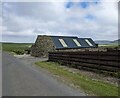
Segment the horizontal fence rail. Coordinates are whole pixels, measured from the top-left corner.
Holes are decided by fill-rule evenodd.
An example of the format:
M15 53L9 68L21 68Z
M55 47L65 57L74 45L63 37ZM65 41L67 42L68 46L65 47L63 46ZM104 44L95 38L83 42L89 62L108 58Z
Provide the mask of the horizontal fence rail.
M112 72L118 72L120 69L120 61L119 59L120 55L120 51L116 51L118 50L114 51L105 51L107 52L99 51L86 51L80 52L82 51L76 51L72 52L71 50L71 52L67 51L64 51L60 52L62 51L54 52L49 52L49 61L59 62L65 64L76 65L77 68L79 68L93 70L100 70Z

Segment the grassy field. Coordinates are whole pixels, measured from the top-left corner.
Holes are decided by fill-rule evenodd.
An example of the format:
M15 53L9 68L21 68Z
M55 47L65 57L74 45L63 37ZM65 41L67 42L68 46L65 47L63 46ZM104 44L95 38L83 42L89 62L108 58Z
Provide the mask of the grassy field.
M68 70L61 67L60 66L58 63L50 62L36 62L37 65L42 68L46 69L52 73L61 77L67 82L71 83L80 88L84 90L87 94L91 95L106 96L118 96L118 87L114 85L107 83L106 83L102 81L94 80L90 79L92 78L86 77L78 73L72 73Z
M32 44L33 43L0 43L0 49L4 50L2 51L7 51L12 53L15 54L24 54L25 50L26 49L30 48ZM99 47L107 48L111 48L120 47L120 46L116 45L117 44L113 45L109 45L105 44L107 45L99 45Z
M120 48L120 45L116 44L99 44L98 47L109 48Z
M31 47L32 44L30 43L2 43L2 49L3 51L7 51L15 54L24 54L26 48L27 50L30 46Z

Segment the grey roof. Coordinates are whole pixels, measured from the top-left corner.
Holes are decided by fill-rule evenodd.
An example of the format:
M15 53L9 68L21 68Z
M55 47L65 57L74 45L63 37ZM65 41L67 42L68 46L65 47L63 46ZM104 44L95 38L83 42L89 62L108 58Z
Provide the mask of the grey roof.
M93 40L90 38L82 38L67 36L51 36L54 43L56 49L60 49L69 48L93 48L97 47ZM59 39L63 39L64 41L67 45L67 47L63 47L63 46L59 40ZM77 46L75 42L72 40L75 39L79 42L81 46ZM85 40L87 39L92 45L91 47Z
M84 47L82 48L87 47L85 48L89 47L87 48L92 47L97 47L94 41L90 38L78 38L78 40L81 44L81 47ZM94 46L90 46L85 40L85 39L89 40L89 42Z

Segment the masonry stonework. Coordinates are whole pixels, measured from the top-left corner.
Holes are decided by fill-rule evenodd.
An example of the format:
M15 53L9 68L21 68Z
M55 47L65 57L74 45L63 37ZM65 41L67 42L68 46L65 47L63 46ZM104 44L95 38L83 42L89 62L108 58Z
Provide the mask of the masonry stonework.
M44 36L46 35L42 36L40 34L37 38L37 39L34 45L32 45L31 50L31 55L37 57L48 57L48 52L50 51L54 51L55 49L55 47L51 37L49 36Z

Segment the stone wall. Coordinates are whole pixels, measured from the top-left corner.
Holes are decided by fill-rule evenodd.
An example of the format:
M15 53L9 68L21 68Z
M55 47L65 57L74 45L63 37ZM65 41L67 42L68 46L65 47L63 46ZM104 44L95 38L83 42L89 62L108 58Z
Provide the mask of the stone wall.
M77 52L76 51L82 52L80 51L107 51L107 48L80 48L76 49L62 49L58 50L60 49L54 51L58 52L56 51L62 51L60 52L64 51L68 51L75 52L73 51Z
M39 35L37 38L37 39L34 45L32 45L31 50L31 54L32 56L41 57L48 57L48 52L50 51L54 51L55 49L55 47L51 37L49 36L44 36L46 35L42 36Z

